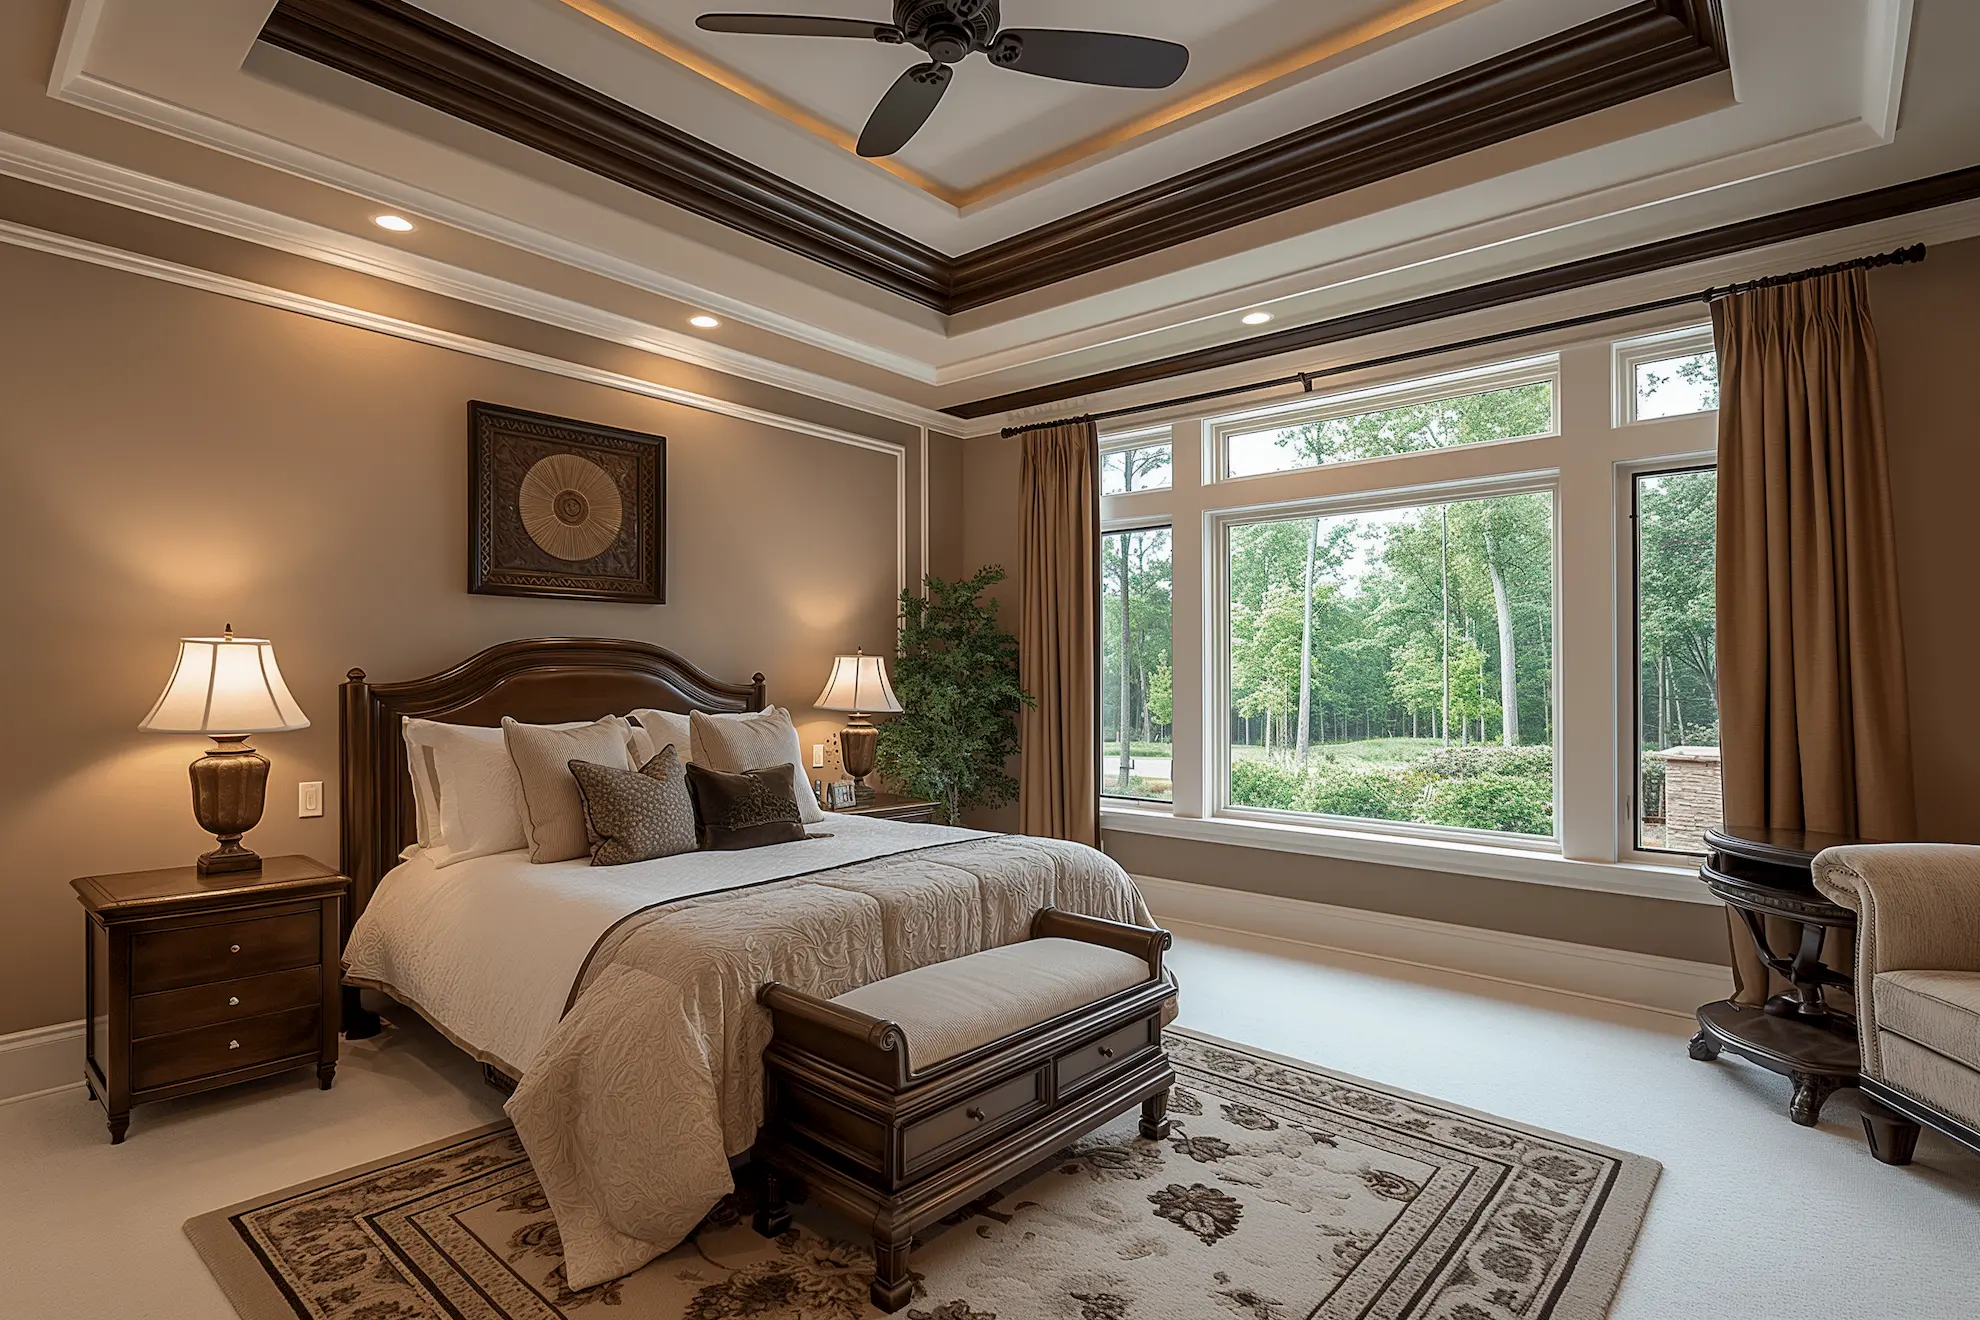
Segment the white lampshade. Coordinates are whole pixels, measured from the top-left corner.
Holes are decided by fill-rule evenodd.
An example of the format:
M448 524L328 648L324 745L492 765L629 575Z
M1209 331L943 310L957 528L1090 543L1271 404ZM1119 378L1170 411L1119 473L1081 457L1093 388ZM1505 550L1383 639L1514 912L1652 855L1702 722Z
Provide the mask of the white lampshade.
M819 709L861 713L898 713L903 710L892 690L882 656L865 656L863 653L836 656L832 673L815 705Z
M155 706L138 727L152 732L233 735L300 730L311 724L288 690L278 666L272 643L265 639L234 637L230 631L223 637L184 638L174 672Z

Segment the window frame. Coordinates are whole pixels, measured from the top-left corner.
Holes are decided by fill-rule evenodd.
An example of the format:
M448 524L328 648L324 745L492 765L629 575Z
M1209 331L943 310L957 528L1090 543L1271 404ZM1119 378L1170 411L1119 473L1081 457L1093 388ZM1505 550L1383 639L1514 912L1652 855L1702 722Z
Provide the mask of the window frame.
M1293 502L1219 510L1210 517L1213 590L1208 602L1212 612L1210 694L1204 708L1204 728L1217 730L1210 747L1207 817L1322 826L1404 838L1496 846L1546 854L1561 853L1562 757L1556 740L1553 762L1554 833L1550 836L1521 835L1508 832L1238 805L1230 801L1231 748L1228 733L1231 718L1230 531L1236 526L1451 504L1515 494L1543 493L1550 499L1552 638L1549 679L1554 728L1559 728L1561 688L1560 605L1560 493L1558 473L1544 470L1416 487L1393 487Z
M1717 409L1705 409L1659 417L1639 417L1635 375L1638 366L1717 350L1712 327L1709 323L1620 340L1613 344L1615 427L1649 426L1698 418L1716 413Z
M1457 449L1472 450L1559 436L1561 421L1561 387L1558 357L1546 353L1502 363L1329 394L1314 402L1297 399L1212 418L1209 422L1209 480L1217 485L1273 480L1322 468L1338 469ZM1229 447L1232 437L1268 429L1263 423L1277 422L1280 429L1392 410L1397 408L1542 383L1550 385L1550 415L1548 427L1534 434L1399 455L1381 455L1237 476L1229 474Z
M1105 545L1107 536L1151 530L1168 530L1171 538L1171 667L1173 683L1173 650L1175 634L1174 549L1176 538L1175 528L1167 515L1150 514L1111 521L1103 520L1100 528L1101 566L1103 580L1096 598L1104 604ZM1145 809L1173 809L1174 788L1169 799L1126 796L1105 791L1105 776L1099 776L1099 795L1103 811L1109 803L1129 805ZM1104 653L1106 639L1104 635L1097 639L1095 704L1096 726L1100 725L1105 706L1105 676ZM1107 730L1097 726L1096 766L1104 764L1098 752L1106 745ZM1137 496L1146 493L1162 493L1158 490L1151 492L1134 491L1125 494ZM1171 735L1173 740L1174 719L1172 710ZM1104 607L1100 613L1104 621ZM1172 740L1172 767L1174 760Z
M1625 859L1669 865L1674 859L1696 859L1705 854L1672 849L1645 848L1641 843L1641 822L1637 800L1641 793L1640 773L1642 640L1640 619L1641 539L1639 532L1638 483L1646 477L1718 470L1716 450L1694 452L1617 465L1616 495L1619 518L1619 561L1626 571L1618 592L1618 639L1626 638L1626 674L1619 693L1618 779L1623 791L1619 812L1619 852ZM1682 415L1694 420L1710 413ZM1626 378L1633 394L1633 376Z

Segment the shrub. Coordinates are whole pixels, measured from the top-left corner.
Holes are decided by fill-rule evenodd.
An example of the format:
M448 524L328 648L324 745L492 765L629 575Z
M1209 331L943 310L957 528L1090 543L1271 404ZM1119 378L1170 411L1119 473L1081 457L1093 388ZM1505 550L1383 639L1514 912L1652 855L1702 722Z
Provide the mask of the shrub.
M1641 798L1640 811L1644 819L1662 818L1664 812L1664 793L1667 774L1667 763L1662 759L1645 757L1641 764Z
M1418 818L1432 824L1545 836L1553 834L1551 773L1544 783L1528 777L1489 773L1432 782L1425 790Z
M1297 809L1302 787L1302 776L1295 771L1262 760L1238 759L1232 762L1230 769L1230 799L1233 805L1292 810Z
M1410 820L1417 789L1407 775L1371 768L1336 770L1330 769L1309 780L1300 796L1300 810L1327 814L1385 820Z
M1549 745L1507 746L1481 746L1439 748L1416 762L1416 768L1428 775L1442 779L1472 778L1482 775L1499 775L1538 779L1551 784L1553 773L1553 750Z

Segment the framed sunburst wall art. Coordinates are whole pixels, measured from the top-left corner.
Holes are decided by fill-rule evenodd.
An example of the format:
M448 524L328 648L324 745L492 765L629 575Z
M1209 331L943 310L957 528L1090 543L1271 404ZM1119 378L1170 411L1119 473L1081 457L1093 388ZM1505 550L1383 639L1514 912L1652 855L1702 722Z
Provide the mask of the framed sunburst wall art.
M475 593L663 603L665 580L665 438L475 401L470 403L470 590Z

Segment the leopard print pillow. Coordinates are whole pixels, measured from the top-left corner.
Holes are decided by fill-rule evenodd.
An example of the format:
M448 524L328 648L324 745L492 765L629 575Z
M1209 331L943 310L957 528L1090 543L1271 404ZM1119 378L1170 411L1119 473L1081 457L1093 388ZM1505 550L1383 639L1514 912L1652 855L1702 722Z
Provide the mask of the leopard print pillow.
M666 745L636 772L579 760L569 761L569 768L577 783L593 845L591 865L610 866L671 856L697 850L696 819L682 763L675 746Z

